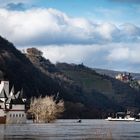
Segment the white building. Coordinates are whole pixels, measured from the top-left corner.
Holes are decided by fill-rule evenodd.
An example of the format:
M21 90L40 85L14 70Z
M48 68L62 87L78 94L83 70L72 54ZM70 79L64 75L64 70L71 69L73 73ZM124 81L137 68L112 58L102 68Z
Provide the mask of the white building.
M10 91L9 86L9 81L1 81L0 84L0 123L26 123L26 119L25 104L26 101L24 97L23 99L23 90L19 91L16 94L14 90L14 85Z

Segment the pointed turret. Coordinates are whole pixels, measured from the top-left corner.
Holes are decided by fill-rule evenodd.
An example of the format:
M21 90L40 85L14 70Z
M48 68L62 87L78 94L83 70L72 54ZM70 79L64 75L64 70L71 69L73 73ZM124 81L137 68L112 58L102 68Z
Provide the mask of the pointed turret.
M3 89L0 94L0 100L5 101L7 97L4 89Z
M14 87L13 85L9 95L9 98L14 99L15 99L14 91L15 93L14 88Z
M19 97L20 98L24 101L22 102L26 102L26 98L23 91L23 89L22 87Z
M21 93L19 90L15 95L15 98L18 99Z

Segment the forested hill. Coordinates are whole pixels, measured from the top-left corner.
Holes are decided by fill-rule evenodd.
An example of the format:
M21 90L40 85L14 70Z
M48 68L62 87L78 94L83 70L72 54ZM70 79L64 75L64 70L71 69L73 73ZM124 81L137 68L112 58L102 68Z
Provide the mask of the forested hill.
M128 107L133 107L140 108L140 92L133 89L130 86L119 81L104 75L98 74L93 70L82 65L69 64L63 63L59 63L55 65L48 60L43 57L41 52L37 50L32 48L28 50L26 54L23 54L14 47L14 45L1 37L0 38L0 76L1 80L9 80L11 84L14 84L16 90L23 88L26 95L28 99L35 96L55 95L59 93L59 98L63 98L65 103L65 113L63 114L63 118L101 118L105 116L109 112L125 110Z
M60 70L71 79L72 79L83 88L83 90L90 93L94 90L99 92L102 93L102 94L113 102L119 105L124 106L127 108L129 106L136 106L136 104L140 104L138 102L139 98L140 92L130 87L129 84L126 84L120 81L108 76L99 74L97 73L93 70L82 65L69 64L63 63L59 63L55 66Z

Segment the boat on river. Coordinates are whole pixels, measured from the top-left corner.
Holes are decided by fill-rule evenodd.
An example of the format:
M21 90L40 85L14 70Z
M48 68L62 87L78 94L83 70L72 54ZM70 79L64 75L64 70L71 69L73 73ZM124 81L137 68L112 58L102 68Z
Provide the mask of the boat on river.
M140 119L135 119L136 122L140 122Z
M111 121L134 121L137 120L133 117L131 117L131 113L127 112L128 113L122 112L117 112L115 117L109 117L106 119L104 120Z
M105 120L112 121L135 121L136 119L132 117L126 118L121 118L123 117L115 118L109 117ZM139 121L140 121L140 120L139 119Z
M136 116L138 116L136 120L134 121L139 122L140 122L140 113Z

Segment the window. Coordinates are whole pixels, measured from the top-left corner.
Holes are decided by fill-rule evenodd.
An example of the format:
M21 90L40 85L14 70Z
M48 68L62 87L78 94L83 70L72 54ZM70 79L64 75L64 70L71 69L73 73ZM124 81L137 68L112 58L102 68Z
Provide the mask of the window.
M10 114L10 117L12 117L12 114Z
M19 117L21 117L21 114L19 114Z
M18 114L16 114L16 117L18 117Z
M13 117L15 117L15 114L13 114Z
M24 117L24 114L22 114L22 117Z

